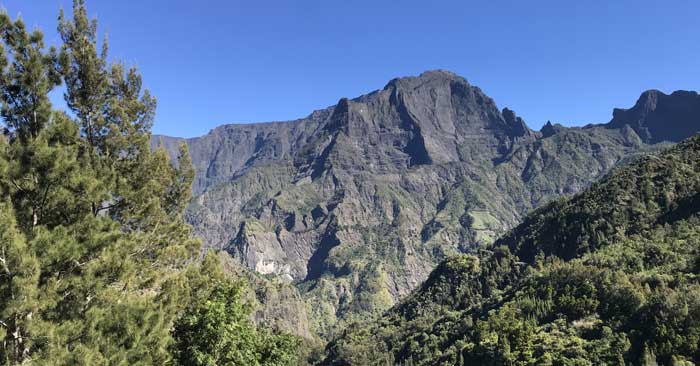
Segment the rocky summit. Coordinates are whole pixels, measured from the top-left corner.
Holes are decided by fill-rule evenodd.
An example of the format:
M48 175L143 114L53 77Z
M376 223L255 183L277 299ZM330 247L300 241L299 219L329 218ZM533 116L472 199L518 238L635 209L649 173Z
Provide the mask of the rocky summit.
M425 280L433 268L445 257L486 245L515 225L528 211L558 197L579 192L612 169L639 154L682 139L700 129L699 97L694 92L676 92L668 96L656 91L645 92L633 109L616 109L610 123L569 128L548 122L540 131L534 131L510 109L499 109L493 100L463 78L448 71L428 71L419 76L393 79L383 89L352 99L342 99L334 106L313 112L308 117L294 121L220 126L203 137L187 139L196 172L193 201L188 208L187 217L209 249L222 249L246 267L284 286L293 286L305 303L310 324L299 327L328 339L344 324L382 313ZM175 157L179 138L154 135L152 145L164 147Z
M651 90L643 93L633 108L627 109L615 109L613 114L614 119L607 125L612 128L621 128L627 125L631 126L635 131L645 142L654 143L662 141L679 141L700 132L700 97L696 91L676 91L669 96L657 90Z

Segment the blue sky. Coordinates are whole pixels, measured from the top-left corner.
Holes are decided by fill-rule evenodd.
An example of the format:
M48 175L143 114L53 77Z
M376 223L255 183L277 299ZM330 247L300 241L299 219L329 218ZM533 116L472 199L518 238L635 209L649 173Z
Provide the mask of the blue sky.
M108 31L112 57L140 67L146 85L160 102L153 132L188 137L201 135L220 124L294 119L335 103L342 97L354 97L382 87L393 77L418 74L427 69L448 69L461 75L495 99L499 106L512 108L537 130L546 120L572 125L609 121L613 107L630 107L642 91L653 88L668 92L679 89L700 90L700 0L598 0L582 1L550 0L432 1L392 0L248 0L181 1L177 0L88 0L88 12L99 19L101 31ZM71 0L0 0L12 17L20 13L27 24L45 31L48 44L57 44L56 17L60 6L70 10Z

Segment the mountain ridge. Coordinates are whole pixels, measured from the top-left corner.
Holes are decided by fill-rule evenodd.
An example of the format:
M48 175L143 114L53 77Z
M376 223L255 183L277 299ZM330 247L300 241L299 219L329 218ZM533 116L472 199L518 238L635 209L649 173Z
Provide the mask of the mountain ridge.
M459 82L476 90L482 95L476 96L493 104L492 99L487 96L477 87L472 87L465 78L446 70L431 70L414 77L395 78L388 82L385 87L352 99L342 98L334 105L314 111L306 117L287 121L258 122L235 124L224 124L214 128L204 135L190 138L183 138L164 135L153 135L153 147L163 145L174 159L177 154L177 143L186 142L191 145L211 145L207 155L194 157L195 161L227 160L237 162L232 166L226 166L223 172L228 178L235 175L259 155L262 148L273 149L272 159L290 153L289 146L313 133L328 116L332 115L336 108L351 102L360 102L398 85L414 89L426 83L450 81ZM657 143L665 141L677 141L700 131L692 125L700 114L700 97L697 92L680 90L667 94L655 89L651 89L642 93L633 107L628 109L614 108L613 117L609 122L578 127L565 127L558 124L553 126L549 121L538 131L532 130L523 119L506 107L500 112L515 135L547 137L563 129L580 128L593 128L603 126L613 129L621 129L628 125L647 143ZM679 132L660 132L659 119L663 118L664 107L670 113L688 112L689 119L681 121L688 126L681 126ZM198 172L194 187L195 194L201 194L207 187L221 183L223 179L206 179L201 176L216 175L217 165L204 167L200 166L196 167ZM233 151L220 157L215 146L221 146L228 143L247 147L246 151ZM680 107L667 101L675 97L685 99ZM218 137L234 134L233 141L217 139ZM308 125L312 127L300 131L300 125ZM657 106L659 102L663 108L660 113ZM246 139L251 133L255 135L253 139ZM207 144L208 139L218 140Z
M630 122L624 122L619 118L616 120L615 116L624 114L626 112L643 109L645 105L653 106L659 97L664 98L679 96L700 98L696 91L684 90L676 90L668 94L656 89L649 89L642 92L632 108L614 108L612 120L608 122L600 122L584 125L561 126L565 128L573 128L591 126L608 125L612 128L620 128ZM155 134L152 136L156 139L164 138L165 140L172 139L179 141L193 140L200 139L206 136L211 135L230 128L238 128L236 126L243 128L263 127L280 124L297 123L309 119L315 119L319 115L325 115L334 109L338 103L336 103L325 108L317 109L306 116L294 119L285 120L230 123L224 123L211 129L206 133L199 136L191 137L178 137L170 135L160 134ZM463 80L466 84L471 85L465 78L451 71L442 69L427 70L418 76L397 77L390 80L383 88L375 90L354 98L340 98L340 100L348 99L353 101L360 100L377 93L390 87L391 85L413 79L419 79L427 75L440 75L448 77L452 77L456 80ZM552 125L552 122L548 121L537 130L534 129L521 120L530 132L540 132L547 124ZM506 107L503 109L514 112Z
M509 108L499 109L493 100L457 74L433 70L414 77L392 79L384 88L353 99L343 98L335 105L291 122L220 126L204 137L187 139L196 171L194 190L196 196L188 210L188 220L210 249L224 249L247 268L268 276L277 276L294 284L307 301L314 332L327 339L344 324L383 312L425 280L434 266L449 255L476 250L517 224L525 213L555 198L580 191L619 164L638 155L664 145L645 143L632 126L593 125L570 128L550 124L535 132ZM178 139L154 136L154 148L162 142L171 155Z
M632 108L628 109L622 109L616 108L613 112L613 118L606 126L613 128L619 128L625 125L630 125L640 136L646 142L677 141L700 131L697 124L700 113L700 97L697 92L693 91L678 90L668 95L658 90L653 89L644 92ZM669 121L674 122L674 129L664 124Z

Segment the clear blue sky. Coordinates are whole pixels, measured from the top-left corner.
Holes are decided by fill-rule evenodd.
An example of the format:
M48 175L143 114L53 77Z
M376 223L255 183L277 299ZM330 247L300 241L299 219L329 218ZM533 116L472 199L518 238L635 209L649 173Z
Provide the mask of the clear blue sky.
M630 107L642 91L653 88L668 92L678 89L700 89L700 0L594 0L590 1L544 0L449 1L375 0L346 1L336 0L220 0L198 1L162 0L88 0L89 15L98 17L102 31L108 30L112 57L139 66L147 85L158 98L159 104L154 132L187 137L201 135L219 124L294 119L335 103L340 97L353 97L382 87L393 77L419 74L423 70L440 68L454 71L480 87L502 107L512 108L536 129L548 120L570 125L609 121L613 107ZM56 43L56 16L60 6L70 10L71 0L0 0L12 17L20 13L29 25L45 30L48 43Z

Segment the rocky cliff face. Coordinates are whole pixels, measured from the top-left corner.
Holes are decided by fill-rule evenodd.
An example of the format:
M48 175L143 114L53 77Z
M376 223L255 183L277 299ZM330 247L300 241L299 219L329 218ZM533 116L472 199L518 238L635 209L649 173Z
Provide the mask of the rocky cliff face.
M656 132L659 108L649 108L646 119L623 118L619 109L610 124L571 129L549 124L539 132L532 131L511 109L499 110L492 99L457 75L443 71L433 71L414 77L391 80L383 89L354 99L341 99L336 106L312 113L309 117L292 122L221 126L202 137L187 140L197 172L194 200L187 215L208 248L225 249L239 262L261 274L279 277L296 285L306 302L313 331L327 338L342 324L382 312L422 282L438 261L453 253L464 252L489 242L515 224L527 211L559 196L578 192L624 159L654 147L644 143L670 139ZM175 154L177 139L156 136L153 140ZM652 127L653 139L643 134L639 120Z
M650 143L655 143L663 141L679 141L700 132L700 95L693 91L676 91L669 96L657 90L650 90L642 94L635 106L629 109L614 109L614 119L607 125L612 128L619 128L625 125L630 125L644 141Z

